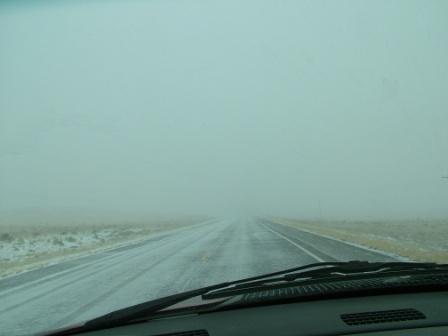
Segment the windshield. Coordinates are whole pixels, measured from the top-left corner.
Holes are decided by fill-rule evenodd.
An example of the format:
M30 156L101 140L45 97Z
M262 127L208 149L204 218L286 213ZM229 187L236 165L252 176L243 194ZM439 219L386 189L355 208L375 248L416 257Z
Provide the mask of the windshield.
M202 0L5 1L0 6L0 335L28 334L74 324L127 306L200 287L324 261L393 261L448 262L448 55L447 1L277 1Z

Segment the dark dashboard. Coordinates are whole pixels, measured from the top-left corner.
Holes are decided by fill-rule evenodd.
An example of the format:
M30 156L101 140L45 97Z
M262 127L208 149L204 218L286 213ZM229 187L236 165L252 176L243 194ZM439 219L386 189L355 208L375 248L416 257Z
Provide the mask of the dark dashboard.
M415 336L437 336L448 335L448 292L427 292L419 293L371 296L290 303L197 314L167 317L136 324L82 334L86 336L115 335L168 336L243 336L251 335L288 336L311 335L315 336L326 335L342 335L365 334L371 336L400 336L404 335Z

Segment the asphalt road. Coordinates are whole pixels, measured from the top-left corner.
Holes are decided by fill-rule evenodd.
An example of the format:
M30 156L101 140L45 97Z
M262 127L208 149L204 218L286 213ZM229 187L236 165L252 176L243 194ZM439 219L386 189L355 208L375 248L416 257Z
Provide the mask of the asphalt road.
M175 293L208 285L321 261L362 259L373 261L393 259L387 256L284 226L270 223L260 219L247 218L222 220L170 233L155 236L142 243L85 257L26 273L0 281L0 335L22 335L55 328L92 318L119 308Z

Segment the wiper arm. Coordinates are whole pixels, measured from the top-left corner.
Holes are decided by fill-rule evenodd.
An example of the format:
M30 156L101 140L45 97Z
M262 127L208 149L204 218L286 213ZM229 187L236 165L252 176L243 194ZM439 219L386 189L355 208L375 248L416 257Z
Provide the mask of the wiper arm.
M352 261L341 265L327 268L289 274L284 275L284 281L292 281L300 278L309 277L316 278L320 276L336 275L343 276L347 276L359 274L378 273L399 272L404 271L431 270L444 268L447 269L448 265L443 264L429 263L405 262L368 262Z
M204 299L212 299L218 297L225 297L235 295L237 291L252 288L257 288L278 282L291 282L301 278L323 278L334 275L340 276L371 272L375 271L379 272L423 269L428 270L441 268L448 269L448 265L446 264L399 262L381 263L372 263L360 261L351 261L349 262L325 262L310 264L281 271L243 279L235 281L227 282L181 293L146 302L112 312L97 318L91 320L80 326L64 330L46 334L48 336L60 336L71 335L83 332L112 328L136 321L140 319L147 318L165 308L194 297L200 296Z
M274 272L252 277L246 278L239 280L228 282L225 287L232 286L251 284L262 283L269 281L275 281L279 279L283 279L288 274L293 274L297 272L312 269L324 269L330 267L342 266L348 263L364 263L360 261L351 261L349 262L321 262L317 263L309 264L302 266L291 268L280 271ZM281 276L280 278L277 276Z

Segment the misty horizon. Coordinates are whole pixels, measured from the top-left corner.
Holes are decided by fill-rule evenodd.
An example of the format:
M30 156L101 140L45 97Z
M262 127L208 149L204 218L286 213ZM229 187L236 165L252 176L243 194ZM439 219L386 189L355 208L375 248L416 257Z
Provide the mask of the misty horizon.
M448 175L448 85L447 2L391 1L360 2L288 1L75 1L65 4L43 1L27 7L6 0L0 6L0 220L51 218L129 220L182 215L235 216L277 216L325 219L381 219L448 218L448 180L441 177Z

